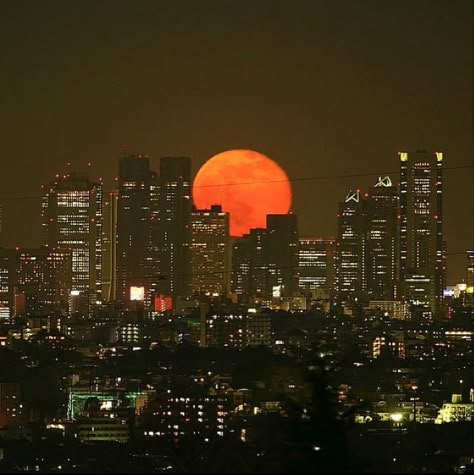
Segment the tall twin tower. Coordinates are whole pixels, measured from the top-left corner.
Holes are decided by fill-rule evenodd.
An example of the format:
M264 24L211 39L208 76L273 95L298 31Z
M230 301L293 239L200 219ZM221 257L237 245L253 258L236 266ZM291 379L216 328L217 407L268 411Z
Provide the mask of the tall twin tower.
M103 183L91 181L86 174L70 173L62 176L58 175L44 190L42 207L43 243L49 248L67 249L72 263L72 280L70 287L73 294L82 295L89 302L118 300L127 305L133 300L145 300L149 306L154 296L162 294L172 297L189 294L190 281L191 209L191 160L187 157L161 157L159 175L150 169L150 161L147 155L138 154L122 157L119 162L118 190L112 191L107 195L103 193Z
M117 247L116 256L116 266L111 265L111 281L115 279L113 273L116 268L116 299L126 302L130 299L130 289L135 287L147 289L146 299L153 298L153 293L173 296L189 294L190 285L191 207L191 159L187 157L161 157L159 175L151 170L148 155L133 155L120 158L116 238Z
M268 215L266 229L254 229L233 244L230 260L229 216L217 205L208 210L193 209L191 194L191 159L187 157L161 157L159 174L151 170L148 155L125 155L119 161L118 189L104 196L103 185L79 174L57 175L42 195L44 242L49 248L67 251L70 255L63 257L72 260L71 292L89 296L88 301L119 301L129 307L142 300L146 308L162 308L160 300L205 293L224 295L230 291L243 299L254 296L272 296L275 288L280 288L282 295L292 297L305 290L308 279L318 287L317 269L310 275L304 259L312 252L317 257L321 243L316 240L312 250L310 241L298 238L296 215ZM372 301L398 301L435 315L441 311L446 272L446 246L443 238L443 154L418 151L399 153L400 179L396 185L388 177L382 178L363 195L360 191L350 192L339 208L338 229L334 259L334 288L329 289L333 297L343 305L362 304Z
M413 153L399 152L400 172L399 187L387 177L381 179L363 195L358 191L349 193L339 208L337 250L336 291L340 301L369 300L381 301L400 300L409 303L412 308L418 308L420 312L429 311L436 316L440 314L446 275L446 245L443 239L443 153L431 153L421 150Z

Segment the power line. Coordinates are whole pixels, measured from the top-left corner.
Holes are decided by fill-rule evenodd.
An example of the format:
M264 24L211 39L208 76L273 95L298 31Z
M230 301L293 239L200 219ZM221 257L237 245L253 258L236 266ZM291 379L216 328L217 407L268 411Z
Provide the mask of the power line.
M294 182L337 179L350 178L355 178L376 176L399 175L401 171L389 171L365 173L343 174L327 175L323 175L308 177L300 177L276 180L271 180L248 182L241 182L227 183L203 185L195 186L195 188L204 188L228 186L240 186L271 183ZM25 200L34 199L41 199L44 195L11 196L0 196L0 200L5 201ZM467 169L472 169L473 165L459 165L461 166L443 167L443 171ZM108 193L116 190L115 188L110 190L104 190L104 193Z
M292 178L277 180L271 180L256 182L225 183L225 184L200 185L196 187L198 188L225 186L247 185L271 183L278 183L290 181L290 182L305 181L324 180L329 179L352 178L362 177L379 176L386 176L392 174L400 174L400 170L396 171L375 172L369 173L343 174L329 175L325 175L309 177L302 177ZM442 171L448 170L467 169L472 168L472 165L461 165L463 166L449 167L444 167Z

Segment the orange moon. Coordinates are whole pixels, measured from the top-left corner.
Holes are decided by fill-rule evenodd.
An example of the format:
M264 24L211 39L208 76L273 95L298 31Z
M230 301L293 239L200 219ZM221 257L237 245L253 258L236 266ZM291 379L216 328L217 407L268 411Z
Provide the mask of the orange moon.
M217 154L208 160L199 170L194 179L192 190L194 204L199 209L208 209L213 205L220 204L223 211L230 213L230 235L238 237L249 232L251 228L266 228L266 214L287 214L291 205L291 186L285 171L274 161L263 154L251 150L239 149L234 149Z

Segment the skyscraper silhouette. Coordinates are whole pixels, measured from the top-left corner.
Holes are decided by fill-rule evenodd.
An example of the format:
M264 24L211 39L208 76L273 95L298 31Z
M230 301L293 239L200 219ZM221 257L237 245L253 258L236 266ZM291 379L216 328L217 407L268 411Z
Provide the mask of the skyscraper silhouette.
M159 192L159 240L158 245L159 249L160 271L163 279L160 285L160 292L174 297L181 296L186 296L190 294L191 277L190 273L191 265L191 254L190 250L191 242L191 159L187 157L163 157L160 159Z
M339 302L351 304L361 299L366 290L367 283L364 277L366 274L366 237L364 225L365 218L364 213L363 197L358 189L355 192L351 191L347 194L345 201L339 204L337 245L336 254L336 289Z
M130 287L135 286L142 286L148 288L148 280L146 261L150 243L150 167L148 155L139 154L124 156L119 160L119 181L117 221L117 299L127 303L130 299Z
M42 223L44 234L43 243L51 247L71 250L72 256L72 284L71 289L88 295L90 303L101 300L102 288L102 199L103 188L102 183L90 181L87 175L74 173L61 176L57 175L55 180L46 187L42 202Z
M281 285L281 295L284 297L291 297L298 289L298 235L297 216L293 214L269 214L267 217L267 240L268 284L272 287Z
M398 256L399 240L398 221L397 217L399 204L397 187L393 184L390 177L378 178L377 183L370 188L364 201L365 217L366 262L364 279L369 300L392 300L398 296L398 272L399 260Z
M193 209L191 216L192 238L191 252L192 262L191 274L192 292L197 293L216 293L220 295L226 294L229 290L229 213L223 212L220 205L214 205L209 209Z
M300 290L313 295L317 289L323 290L332 295L334 283L334 263L335 239L325 238L314 238L308 237L299 239L299 258L298 262L299 274L299 284Z
M443 154L439 152L429 153L423 149L414 153L399 152L400 164L400 275L403 287L403 297L416 309L421 313L430 312L436 316L440 315L446 271L445 254L443 242Z
M117 223L118 201L118 191L114 190L109 192L108 196L104 196L104 204L103 208L104 222L103 255L103 299L106 301L115 301L117 298Z

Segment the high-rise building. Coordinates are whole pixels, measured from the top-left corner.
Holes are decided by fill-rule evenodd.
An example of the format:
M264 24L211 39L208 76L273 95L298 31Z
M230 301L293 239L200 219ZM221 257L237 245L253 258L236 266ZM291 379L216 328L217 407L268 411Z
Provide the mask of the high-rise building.
M267 229L263 228L253 228L249 230L249 235L251 246L251 265L250 294L253 300L259 300L272 295L272 290L268 274L269 270L268 251L268 236Z
M104 301L114 301L117 297L116 293L117 289L117 223L118 201L118 191L112 191L104 198L103 215L104 213L103 262L103 282L102 293Z
M16 281L15 256L15 250L9 249L0 249L0 320L9 318L13 316L14 302L14 296Z
M209 209L200 210L194 209L191 214L191 225L192 233L191 256L192 265L191 270L191 288L194 293L226 294L229 290L229 213L223 212L220 205L214 205Z
M392 300L398 298L399 258L398 207L399 201L397 188L388 176L380 177L375 185L369 188L368 194L362 195L359 190L349 192L344 202L339 204L337 249L336 256L336 283L338 302L352 305L357 302L366 303L370 300Z
M71 250L54 248L44 246L38 249L28 249L20 248L0 250L0 301L1 313L3 317L20 316L49 315L54 312L66 313L72 284L72 257Z
M249 233L242 236L243 237L236 238L232 246L232 261L231 284L231 291L236 297L239 302L243 303L247 303L251 293L251 281L252 277L251 273L252 265L252 247Z
M474 249L472 250L467 250L466 253L466 304L469 305L474 306Z
M42 207L42 212L44 236L44 243L51 248L55 248L59 250L70 250L72 254L72 289L88 296L90 302L101 300L102 288L102 254L103 250L102 213L102 183L90 181L86 174L71 173L63 176L57 175L55 180L50 183L43 196Z
M298 261L299 277L299 286L301 290L314 295L317 293L316 289L324 290L328 294L332 293L334 285L334 263L335 239L315 238L307 237L299 239Z
M151 172L150 187L150 240L147 258L146 267L149 278L149 288L151 308L155 311L161 311L164 302L169 302L169 296L161 296L162 290L161 285L161 280L164 280L160 272L160 241L161 243L159 214L160 208L160 182L158 174L155 171Z
M398 266L399 262L398 253L399 242L398 221L398 190L387 175L382 180L381 176L375 185L370 187L365 199L365 221L366 259L364 280L368 297L372 300L391 300L398 297Z
M268 280L268 267L267 248L266 244L267 240L267 230L264 228L254 228L240 238L236 238L233 244L232 259L231 286L231 292L235 293L240 303L252 303L257 300L271 296L271 287L267 284Z
M423 150L413 153L399 152L400 164L400 278L403 288L402 297L412 305L413 309L439 316L441 312L446 265L445 253L443 241L443 154L439 152L430 153ZM417 286L415 282L422 282L423 286Z
M150 182L151 176L149 159L148 155L139 154L123 156L119 162L119 181L117 223L117 299L129 305L131 298L132 287L143 287L148 295L148 288L149 270L147 264L147 257L150 244Z
M163 278L160 284L160 292L173 297L190 295L191 274L191 191L191 159L187 157L161 157L160 162L159 225L159 242L160 272Z
M15 308L15 316L49 315L52 311L66 313L72 284L72 254L69 248L65 250L47 247L43 247L39 249L17 249L15 253L16 282L15 291L16 303L22 302L21 308Z
M298 291L298 235L297 216L293 214L268 214L266 222L267 226L267 241L268 285L272 288L280 286L280 293L282 297L291 297L294 293Z
M344 202L339 204L338 225L338 232L336 248L336 289L338 302L352 304L361 298L366 290L366 243L364 222L365 222L363 198L358 189L354 192L350 191L347 195Z

